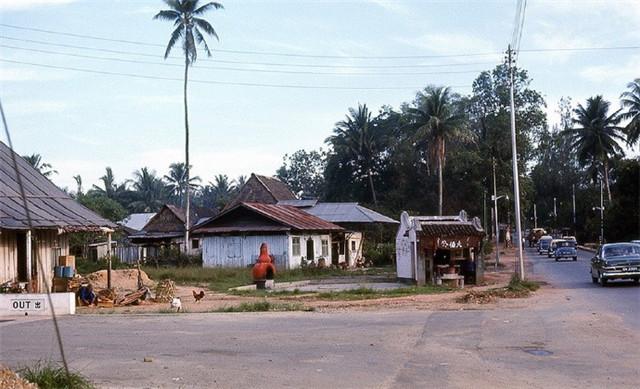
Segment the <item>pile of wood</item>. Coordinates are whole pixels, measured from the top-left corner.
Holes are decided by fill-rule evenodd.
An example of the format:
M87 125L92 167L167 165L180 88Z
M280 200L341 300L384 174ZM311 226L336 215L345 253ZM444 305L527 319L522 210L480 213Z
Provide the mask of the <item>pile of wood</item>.
M128 294L121 298L116 300L116 304L121 306L132 305L136 305L145 300L149 295L150 297L150 292L148 288L144 287L136 291Z
M118 296L117 295L113 290L108 289L104 289L97 292L97 306L100 307L113 307Z
M176 293L175 284L171 279L165 279L158 283L156 288L155 299L156 302L171 302L175 296Z

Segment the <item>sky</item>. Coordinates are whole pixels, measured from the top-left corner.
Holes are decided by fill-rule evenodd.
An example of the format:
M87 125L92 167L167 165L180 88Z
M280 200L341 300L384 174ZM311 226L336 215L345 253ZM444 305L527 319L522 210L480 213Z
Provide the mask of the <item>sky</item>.
M412 100L418 90L430 84L450 86L457 92L467 94L480 71L493 69L500 62L513 33L516 1L397 0L281 0L223 1L224 9L212 11L207 16L221 40L208 40L214 56L208 59L203 52L190 72L189 96L192 170L206 183L216 175L274 174L285 154L322 147L337 122L343 119L349 108L365 102L374 113L383 105L395 107ZM159 0L0 0L0 94L16 151L22 155L38 153L59 172L51 178L59 186L75 190L74 175L81 174L85 189L96 183L110 165L118 181L131 178L134 171L146 166L164 176L170 163L184 160L184 122L182 100L183 63L177 50L166 60L162 57L173 25L152 18L165 4ZM517 65L528 70L534 88L546 97L549 123L558 122L557 103L561 96L570 96L575 103L583 103L589 97L601 93L616 110L627 83L640 76L640 50L526 51L548 49L637 46L640 41L640 0L528 0Z

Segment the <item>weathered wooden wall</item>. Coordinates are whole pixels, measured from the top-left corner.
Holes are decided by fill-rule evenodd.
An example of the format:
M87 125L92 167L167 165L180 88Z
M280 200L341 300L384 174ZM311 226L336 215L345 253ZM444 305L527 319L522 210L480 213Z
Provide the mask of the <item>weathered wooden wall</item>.
M288 268L289 248L289 241L287 235L247 235L225 236L206 236L201 239L202 245L202 250L203 266L208 267L247 267L255 262L259 254L260 246L263 242L267 243L270 254L275 256L278 268L283 266Z
M18 274L17 265L17 254L16 236L15 232L8 230L0 230L0 283L2 283L16 278Z

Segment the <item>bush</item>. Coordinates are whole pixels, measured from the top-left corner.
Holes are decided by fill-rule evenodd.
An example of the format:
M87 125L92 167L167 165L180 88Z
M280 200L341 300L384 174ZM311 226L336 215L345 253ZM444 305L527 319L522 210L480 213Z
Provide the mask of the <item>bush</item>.
M76 269L79 274L87 274L95 272L100 270L104 270L108 269L108 257L106 256L97 261L94 261L82 258L79 258L76 262ZM111 256L112 265L112 269L127 269L132 267L128 264L123 262L116 256Z
M70 372L67 376L65 369L61 366L57 366L50 362L38 362L34 367L25 367L19 371L22 377L32 383L37 384L38 388L43 389L56 389L60 388L73 389L92 389L94 387L88 379L80 374L75 372Z
M395 243L378 243L376 244L365 244L364 253L365 259L370 261L376 266L381 266L390 264L394 263L395 257Z
M203 263L201 255L189 255L182 252L177 247L162 247L154 258L149 259L148 262L153 263L156 267L165 266L175 266L179 267L198 266L202 266Z

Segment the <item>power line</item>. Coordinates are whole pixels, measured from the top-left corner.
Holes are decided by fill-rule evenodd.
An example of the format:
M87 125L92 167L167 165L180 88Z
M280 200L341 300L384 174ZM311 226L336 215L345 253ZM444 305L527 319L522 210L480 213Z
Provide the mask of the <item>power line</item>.
M411 90L422 89L424 86L366 87L351 87L318 85L303 85L281 84L258 83L240 82L232 82L212 80L203 80L191 79L190 82L195 83L236 86L260 87L273 88L304 89L341 90ZM12 60L0 58L0 62L12 63L37 67L61 70L67 70L95 74L119 76L132 78L183 82L184 80L180 78L176 78L148 75L107 71L45 64ZM469 88L472 86L466 85L451 85L452 88Z
M233 71L268 73L293 74L310 75L358 76L384 76L388 75L395 76L427 75L440 74L457 74L480 73L482 70L446 71L420 72L392 72L376 73L372 72L362 73L349 73L327 72L305 71L253 69L195 65L194 68ZM47 50L20 47L8 45L0 44L0 47L16 50L73 57L97 60L129 63L144 64L163 66L178 67L182 68L185 65L162 62L157 62L116 58L103 57L88 55Z
M461 62L437 64L396 65L338 65L316 64L284 63L262 62L237 61L229 60L222 60L215 58L205 58L198 58L199 62L204 61L228 64L292 67L315 68L357 69L359 68L376 69L415 68L444 67L471 66L472 65L491 65L496 62ZM92 47L49 42L29 39L11 37L0 35L0 39L45 45L50 46L84 50L107 53L130 55L154 58L158 59L161 55L136 52ZM184 57L174 56L170 56L167 58L184 61Z
M259 55L306 58L349 59L415 59L438 58L472 57L498 55L503 54L499 52L489 52L467 53L439 55L413 55L391 56L351 56L331 55L309 54L302 54L262 51L235 50L221 49L214 49L215 52L236 54L249 55ZM91 35L72 33L29 27L0 23L0 26L14 29L38 32L42 33L67 36L76 38L87 39L109 42L130 44L139 46L160 47L165 47L164 45L152 43L128 40L108 38Z

